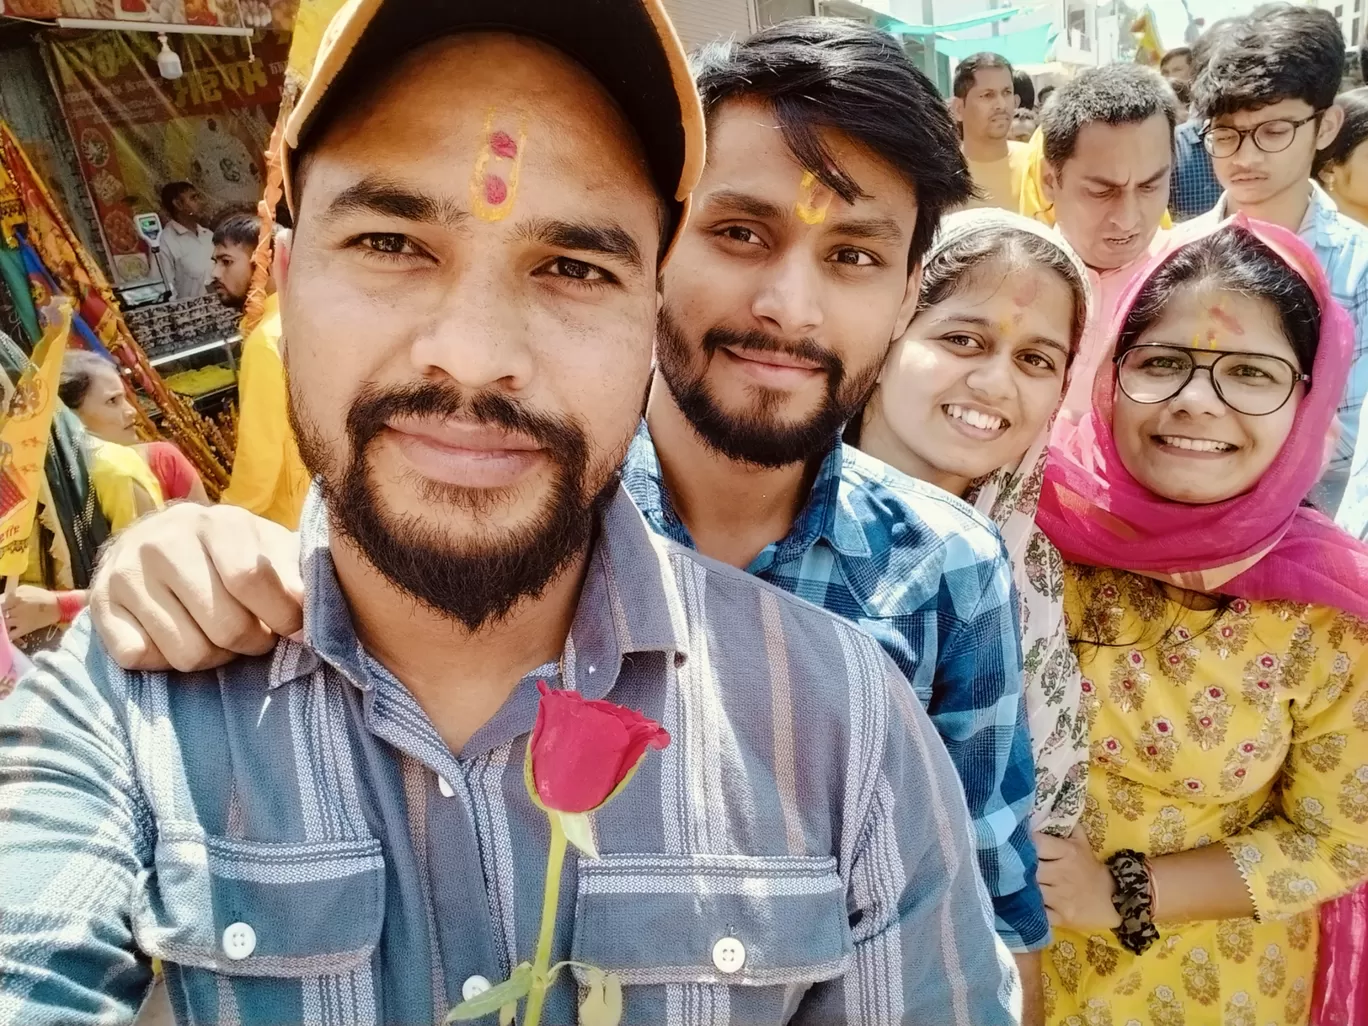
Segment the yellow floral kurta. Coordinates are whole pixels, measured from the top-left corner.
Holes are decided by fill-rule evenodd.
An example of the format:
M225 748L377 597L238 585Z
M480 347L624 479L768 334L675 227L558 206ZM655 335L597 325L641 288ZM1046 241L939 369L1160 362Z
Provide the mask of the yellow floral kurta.
M1224 842L1245 876L1260 917L1161 927L1161 939L1142 956L1131 955L1108 930L1089 936L1059 928L1045 956L1047 1019L1058 1026L1292 1026L1306 1023L1314 976L1319 904L1368 877L1368 623L1324 606L1238 600L1221 613L1190 610L1171 600L1157 582L1129 573L1069 566L1066 573L1065 614L1084 678L1084 711L1090 723L1091 769L1082 824L1100 860L1125 847L1156 855Z

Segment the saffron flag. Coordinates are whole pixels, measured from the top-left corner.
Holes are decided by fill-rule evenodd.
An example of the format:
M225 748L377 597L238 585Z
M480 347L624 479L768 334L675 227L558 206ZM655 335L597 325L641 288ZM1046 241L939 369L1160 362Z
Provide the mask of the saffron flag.
M1135 56L1135 63L1156 67L1160 65L1164 51L1158 33L1155 15L1147 5L1142 12L1131 24L1130 30L1135 40L1137 48Z
M0 577L17 576L28 567L28 544L35 522L50 428L55 411L62 364L71 330L72 310L69 300L63 300L55 307L44 308L45 331L12 394L4 421L0 426Z

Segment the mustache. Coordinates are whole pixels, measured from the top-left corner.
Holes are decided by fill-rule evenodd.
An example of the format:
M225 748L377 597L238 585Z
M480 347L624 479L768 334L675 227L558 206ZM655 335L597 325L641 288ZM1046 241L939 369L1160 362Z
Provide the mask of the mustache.
M738 331L718 326L710 329L703 335L702 346L705 354L711 358L721 348L778 353L815 363L823 369L832 380L834 388L844 374L844 364L839 357L810 338L803 338L795 340L781 340L758 330Z
M486 390L472 393L446 382L420 382L402 386L383 387L370 383L364 385L354 398L346 420L347 432L358 452L384 429L390 420L400 417L442 419L460 418L525 436L539 443L554 457L582 457L587 448L584 432L572 420L538 412L500 392Z

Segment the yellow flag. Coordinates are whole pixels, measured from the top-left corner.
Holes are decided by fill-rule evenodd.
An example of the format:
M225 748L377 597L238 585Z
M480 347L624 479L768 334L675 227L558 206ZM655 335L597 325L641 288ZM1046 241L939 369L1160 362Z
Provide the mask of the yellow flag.
M344 4L344 0L301 0L296 17L287 64L287 80L286 91L292 99L309 77L325 31L333 17Z
M1156 67L1160 65L1164 51L1158 33L1155 16L1147 5L1130 26L1130 30L1135 39L1137 47L1135 58L1135 63Z
M71 329L72 309L69 302L63 302L47 321L47 329L39 342L10 399L8 411L0 427L0 578L21 574L28 566L28 542L34 526L49 434L56 405L62 365Z

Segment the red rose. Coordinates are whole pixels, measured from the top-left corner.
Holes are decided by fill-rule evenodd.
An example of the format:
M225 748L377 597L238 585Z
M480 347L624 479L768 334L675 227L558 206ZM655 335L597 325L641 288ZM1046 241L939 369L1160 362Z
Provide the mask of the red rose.
M634 771L649 746L662 750L670 743L669 735L659 724L634 711L606 701L586 700L576 691L550 689L539 680L540 702L530 745L532 775L537 795L547 810L572 813L589 812L601 806Z

